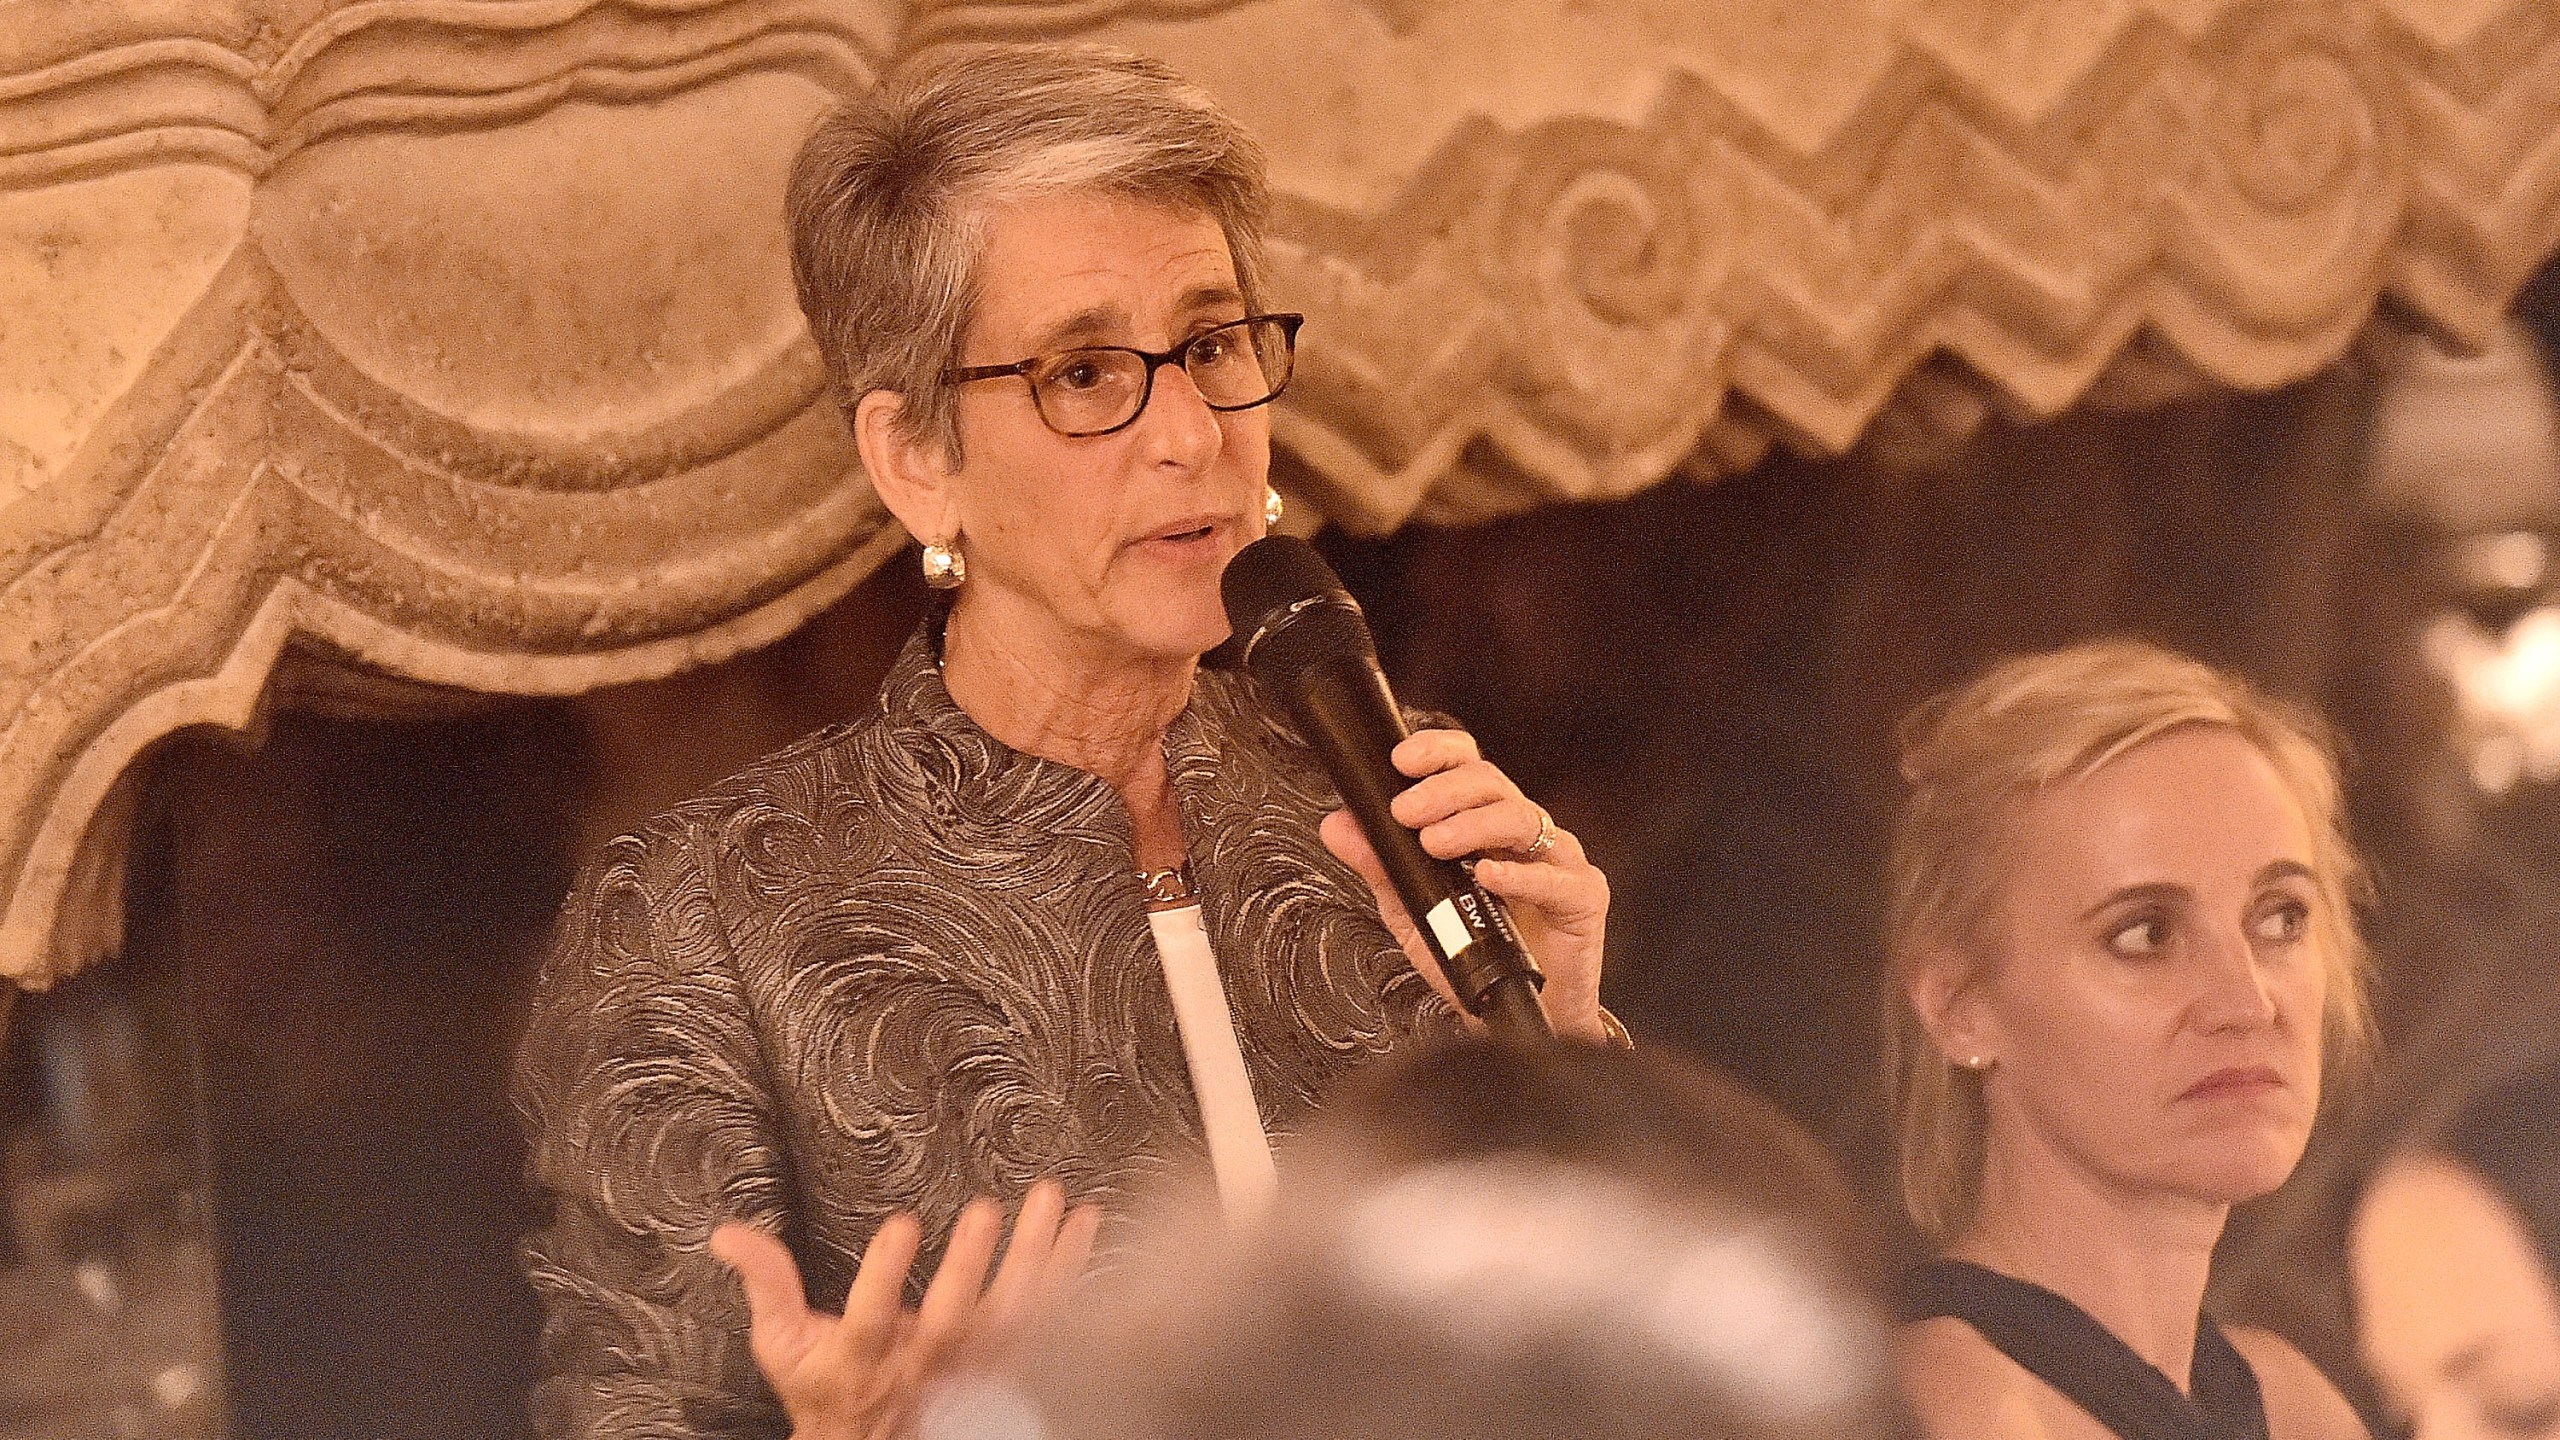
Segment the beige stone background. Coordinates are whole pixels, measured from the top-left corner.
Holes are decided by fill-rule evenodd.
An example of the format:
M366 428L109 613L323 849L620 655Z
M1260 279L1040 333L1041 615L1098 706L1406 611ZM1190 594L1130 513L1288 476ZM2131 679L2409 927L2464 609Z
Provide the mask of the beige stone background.
M2232 521L2226 494L2193 478L2264 443L2245 479L2289 538L2280 620L2236 656L2307 686L2320 665L2289 645L2350 536L2318 512L2368 420L2375 376L2416 337L2476 349L2560 243L2560 11L2544 0L1738 0L1724 4L1471 0L141 0L0 4L0 1004L134 949L187 955L202 1068L273 1130L211 1128L234 1157L332 1124L333 1061L269 1076L274 1054L422 1055L437 1007L502 1016L511 991L457 978L349 1042L246 982L265 956L329 954L346 932L315 921L330 867L222 866L262 831L344 809L384 832L383 870L423 864L400 808L325 791L349 767L295 717L501 716L513 697L569 697L600 766L671 773L784 737L903 630L895 533L867 492L792 307L777 220L782 169L811 118L909 52L951 40L1082 35L1157 53L1210 86L1268 144L1280 193L1276 289L1310 317L1300 377L1276 413L1277 474L1296 511L1423 573L1619 562L1579 517L1640 507L1661 569L1708 589L1714 566L1810 570L1846 524L1877 566L1836 602L1851 632L1820 684L1843 715L1880 708L1965 648L1926 625L2021 638L2045 632L1975 605L1905 620L1894 586L2021 545L2079 547L2130 574L2143 508L2183 495L2190 531ZM261 1386L244 1340L291 1324L230 1291L236 1433L330 1433L306 1411L238 1409ZM260 983L327 994L343 972L281 961ZM1402 662L1445 703L1464 689L1417 640ZM297 1253L232 1238L225 1283ZM1637 1007L1675 1014L1663 976L1623 962ZM1669 901L1667 885L1628 894L1630 932ZM259 762L212 759L205 733L237 733ZM2085 628L2126 615L2057 598L2052 611ZM481 1104L497 1042L465 1035ZM2181 612L2204 650L2222 615L2200 600ZM488 927L533 935L539 894ZM158 899L128 933L133 872ZM574 830L641 803L575 806ZM1457 709L1489 724L1521 693Z
M246 726L285 645L323 645L378 673L491 693L556 694L673 673L771 641L842 595L899 543L864 490L791 304L775 211L782 167L811 116L904 52L949 39L1085 35L1156 52L1210 85L1270 144L1283 207L1277 280L1312 316L1307 367L1276 421L1289 489L1356 531L1468 519L1749 468L1774 446L1836 453L1885 415L1924 438L2213 383L2268 388L2336 358L2377 311L2474 343L2560 234L2560 48L2551 7L2529 0L2081 0L1719 5L1300 0L891 5L873 0L157 0L124 6L14 4L0 40L0 976L39 986L114 948L119 780L152 742L187 725Z

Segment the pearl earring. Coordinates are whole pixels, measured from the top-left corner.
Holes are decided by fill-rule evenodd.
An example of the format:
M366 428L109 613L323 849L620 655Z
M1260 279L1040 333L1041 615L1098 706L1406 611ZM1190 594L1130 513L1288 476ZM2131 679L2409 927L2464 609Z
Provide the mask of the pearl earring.
M964 557L952 542L934 541L924 545L921 556L922 573L926 584L935 590L951 590L960 587L966 579L967 567Z
M1264 506L1264 514L1267 526L1277 526L1285 512L1285 501L1275 487L1267 485Z

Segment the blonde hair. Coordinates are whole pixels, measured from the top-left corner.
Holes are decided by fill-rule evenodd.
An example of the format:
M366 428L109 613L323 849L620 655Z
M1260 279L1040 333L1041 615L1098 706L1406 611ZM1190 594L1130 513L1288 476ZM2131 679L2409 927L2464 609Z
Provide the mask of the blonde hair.
M2370 888L2364 867L2345 833L2340 772L2327 729L2318 719L2228 673L2144 641L2097 641L2010 660L1914 709L1900 728L1900 769L1908 788L1888 848L1884 1066L1894 1090L1903 1199L1912 1221L1932 1239L1944 1239L1968 1218L1978 1193L1986 1112L1978 1078L1940 1053L1908 1001L1908 984L1923 956L1934 948L1977 942L1996 892L2002 828L2015 804L2048 787L2087 775L2134 747L2175 728L2199 725L2229 729L2263 753L2303 811L2311 833L2311 866L2321 902L2314 926L2329 970L2324 1032L2329 1055L2355 1066L2369 1054L2372 1028L2364 984L2370 961L2355 917Z
M825 364L831 391L849 421L864 394L881 389L903 397L899 423L912 439L937 439L956 462L958 428L942 375L955 365L972 314L987 216L995 206L1067 191L1092 190L1199 212L1220 225L1247 308L1259 310L1268 191L1263 151L1206 93L1157 61L1093 44L959 46L931 51L823 120L798 154L787 188L786 209L796 293Z

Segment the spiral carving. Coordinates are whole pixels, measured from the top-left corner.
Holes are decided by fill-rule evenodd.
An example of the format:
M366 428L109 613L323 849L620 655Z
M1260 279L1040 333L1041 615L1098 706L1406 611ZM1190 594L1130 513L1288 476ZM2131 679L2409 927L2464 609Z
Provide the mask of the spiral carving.
M1721 277L1723 237L1703 198L1713 174L1669 136L1583 118L1552 123L1520 139L1518 168L1500 199L1489 248L1499 271L1494 294L1521 297L1509 331L1517 382L1548 423L1601 443L1637 447L1677 427L1684 448L1695 436L1680 425L1697 390L1716 388L1721 335L1711 303Z
M2270 215L2297 216L2327 199L2353 192L2379 166L2381 145L2375 108L2351 65L2331 51L2309 49L2286 51L2238 75L2215 98L2214 152L2240 195Z
M918 49L956 39L1098 38L1156 51L1225 99L1271 149L1281 202L1271 245L1278 298L1311 314L1299 377L1273 417L1290 482L1340 524L1370 533L1733 473L1779 445L1836 453L1885 421L1926 449L1985 414L2055 415L2134 366L2192 384L2281 385L2333 361L2382 305L2460 340L2482 338L2560 235L2560 11L2544 0L2427 7L2368 0L2201 0L2185 7L1814 7L1773 26L1736 7L1447 0L932 0L315 0L263 29L216 0L144 6L18 6L0 32L0 257L0 308L33 343L0 355L0 634L35 636L0 665L0 976L41 985L115 942L57 917L111 874L121 843L105 804L132 758L175 727L244 724L282 647L303 635L407 679L513 693L570 691L655 677L769 641L844 593L900 542L868 491L793 315L776 216L781 166L814 112Z
M2215 72L2202 132L2204 181L2187 202L2189 213L2202 216L2200 253L2211 258L2198 275L2236 310L2274 327L2336 328L2350 298L2373 290L2372 277L2403 211L2407 178L2399 161L2403 124L2366 62L2353 16L2309 6L2248 15Z

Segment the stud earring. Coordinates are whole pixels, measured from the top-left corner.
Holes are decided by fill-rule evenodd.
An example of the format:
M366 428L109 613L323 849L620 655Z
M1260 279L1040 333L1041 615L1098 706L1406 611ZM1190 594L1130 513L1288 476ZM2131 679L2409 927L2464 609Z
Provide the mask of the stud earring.
M950 541L933 541L924 545L921 555L921 565L924 581L932 589L948 591L958 588L966 581L967 568L965 558Z
M1976 1073L1988 1072L1994 1062L1992 1057L1979 1054L1973 1054L1965 1057L1959 1062L1963 1068Z
M1285 502L1276 488L1267 484L1263 510L1267 526L1277 526L1285 512Z

